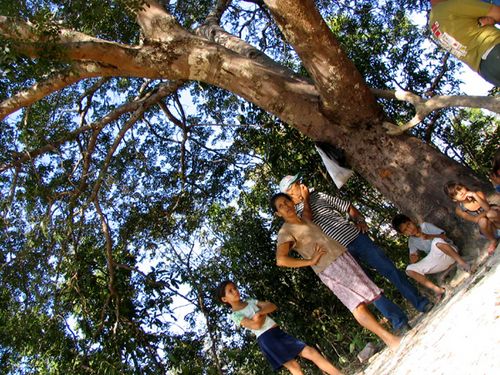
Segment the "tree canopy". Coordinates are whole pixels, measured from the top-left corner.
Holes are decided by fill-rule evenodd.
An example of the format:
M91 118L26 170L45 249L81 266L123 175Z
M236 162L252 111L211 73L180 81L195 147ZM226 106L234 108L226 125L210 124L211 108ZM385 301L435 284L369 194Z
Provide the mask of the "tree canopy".
M385 225L398 209L419 218L429 214L444 220L451 206L441 193L442 182L455 177L486 190L491 157L499 145L498 124L499 102L495 88L487 98L467 98L459 91L459 63L437 48L414 18L425 16L427 3L413 0L366 1L204 0L192 1L32 0L0 3L0 239L0 371L13 374L120 373L235 374L270 373L251 335L230 325L226 310L214 301L213 290L222 279L234 279L246 295L273 301L279 308L276 318L288 332L318 347L341 367L349 367L355 349L361 348L369 336L310 270L278 270L274 260L274 240L279 224L268 207L268 199L282 176L301 171L310 185L350 198L370 219L371 233L401 266L404 261L401 242ZM314 149L314 141L327 141L342 150L356 174L339 193L332 185ZM458 236L474 238L467 227ZM396 129L395 124L413 125Z

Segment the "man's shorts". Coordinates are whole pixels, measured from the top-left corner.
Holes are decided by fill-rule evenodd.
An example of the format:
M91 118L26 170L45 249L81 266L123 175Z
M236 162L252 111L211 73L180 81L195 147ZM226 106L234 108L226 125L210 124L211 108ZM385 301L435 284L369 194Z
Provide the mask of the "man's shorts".
M481 59L478 73L487 81L491 83L495 86L500 86L500 44L497 44L488 54L486 59Z

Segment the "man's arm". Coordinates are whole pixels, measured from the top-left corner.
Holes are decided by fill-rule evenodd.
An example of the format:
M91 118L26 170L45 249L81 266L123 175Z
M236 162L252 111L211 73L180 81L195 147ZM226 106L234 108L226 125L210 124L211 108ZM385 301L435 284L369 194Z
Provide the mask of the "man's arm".
M286 242L279 245L278 246L276 254L276 262L278 266L283 267L297 268L311 266L317 264L322 255L323 255L327 252L317 244L315 250L311 259L299 259L288 256L292 246L293 242Z
M430 0L431 6L432 7L434 5L438 4L438 3L446 1L447 0Z
M362 215L352 204L350 204L348 212L349 216L355 224L359 230L363 233L365 233L368 231L368 227L363 216Z
M310 205L310 194L309 190L307 186L303 184L300 185L301 189L301 193L303 200L303 205L302 218L307 219L305 220L313 221L313 216L312 209Z
M425 240L431 240L435 238L440 238L444 240L447 240L447 237L445 233L435 234L422 233L422 238Z
M495 23L499 23L500 21L500 6L494 5L492 5L489 11L486 15L486 17L490 17L494 19Z
M427 222L425 222L421 224L421 234L423 239L426 240L431 240L435 238L440 238L446 241L448 240L448 239L444 230L431 223Z
M482 27L487 26L495 26L495 24L500 23L500 6L495 5L491 5L491 6L487 14L483 16L478 18L478 25Z

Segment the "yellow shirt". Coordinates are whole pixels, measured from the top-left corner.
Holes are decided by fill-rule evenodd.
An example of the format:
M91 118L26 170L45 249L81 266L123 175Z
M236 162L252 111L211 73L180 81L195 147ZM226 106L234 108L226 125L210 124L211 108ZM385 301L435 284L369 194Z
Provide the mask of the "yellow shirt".
M480 27L478 24L478 18L486 15L493 5L478 0L449 0L439 3L433 6L430 14L429 26L432 33L442 47L461 60L474 70L478 72L481 59L484 53L491 48L500 43L500 30L493 26L488 26Z

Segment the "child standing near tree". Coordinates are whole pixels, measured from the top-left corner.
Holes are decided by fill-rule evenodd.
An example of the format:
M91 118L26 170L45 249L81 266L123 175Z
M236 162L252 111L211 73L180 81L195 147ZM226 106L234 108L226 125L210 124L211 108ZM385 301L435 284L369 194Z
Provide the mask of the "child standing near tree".
M260 348L266 358L272 366L275 371L283 367L287 368L292 375L302 375L303 373L299 364L296 360L297 355L311 361L319 368L327 374L336 375L342 375L340 371L335 367L315 349L298 340L282 331L276 323L268 315L276 310L277 306L270 302L251 299L245 301L240 298L239 292L236 286L233 282L227 280L221 283L216 290L218 300L231 307L232 311L231 318L238 326L242 326L252 331L257 337L257 341Z
M479 227L480 233L490 241L487 249L488 255L493 255L498 243L500 236L500 210L498 206L488 203L483 192L479 191L470 191L465 185L451 181L444 185L444 191L457 205L455 212L458 216L466 220L476 223Z
M443 230L430 223L424 222L418 225L411 220L407 215L399 214L392 219L392 225L396 231L409 237L408 241L410 264L406 269L406 273L412 278L422 285L431 290L439 297L445 293L445 289L436 285L425 276L428 274L434 274L444 271L456 262L462 269L469 273L471 272L471 268L469 264L464 261L459 254L455 246L449 242ZM423 258L419 259L418 250L428 254Z

